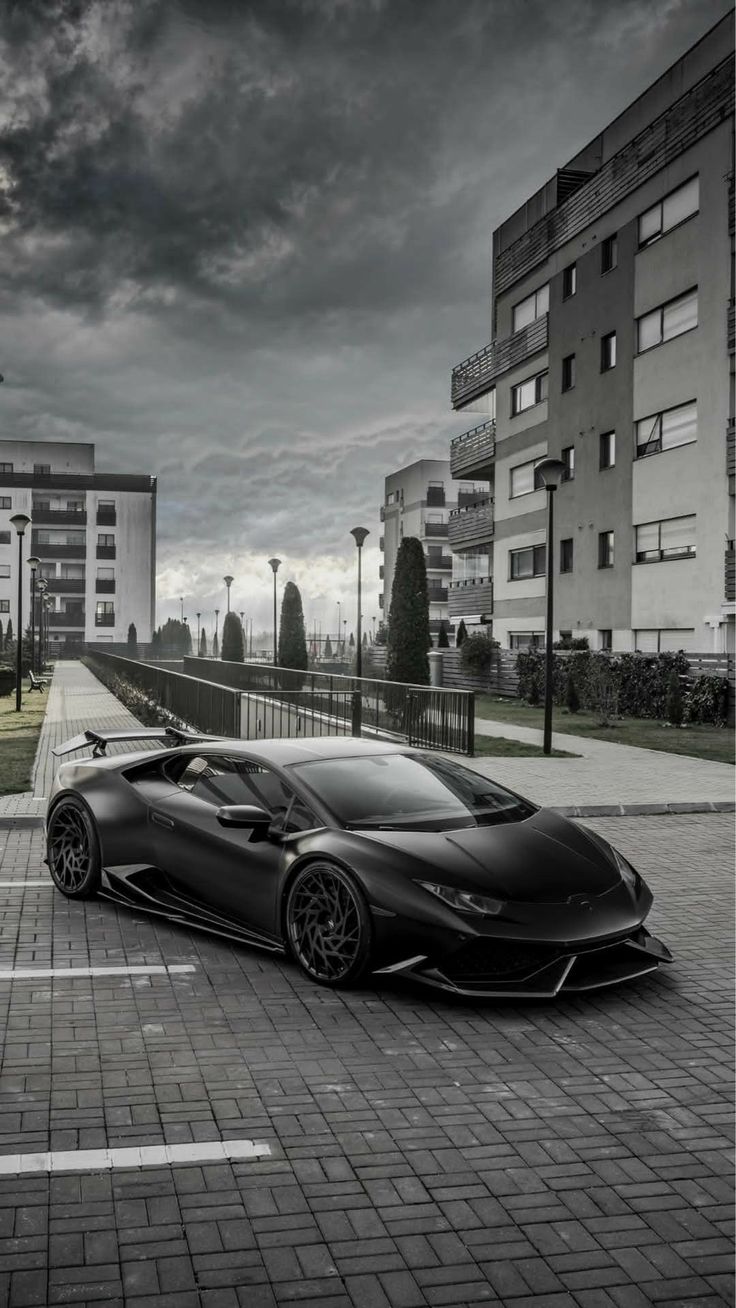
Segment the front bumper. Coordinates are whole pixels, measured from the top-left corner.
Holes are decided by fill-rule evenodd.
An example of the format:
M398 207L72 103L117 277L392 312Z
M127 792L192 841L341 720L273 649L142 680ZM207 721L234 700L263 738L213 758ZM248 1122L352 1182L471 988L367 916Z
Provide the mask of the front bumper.
M426 956L415 956L404 961L378 970L374 975L399 975L447 992L469 997L486 997L551 998L561 993L589 991L628 981L656 970L660 964L672 962L672 955L663 943L641 927L629 936L594 942L566 951L559 946L517 943L514 954L502 956L503 942L490 939L485 942L484 957L474 948L477 942L446 957L433 965ZM500 957L494 961L494 945Z

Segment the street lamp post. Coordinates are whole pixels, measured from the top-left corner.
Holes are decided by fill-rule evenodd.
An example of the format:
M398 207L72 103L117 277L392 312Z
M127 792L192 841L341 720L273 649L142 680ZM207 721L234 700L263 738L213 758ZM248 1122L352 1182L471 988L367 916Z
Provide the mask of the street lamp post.
M30 621L31 645L31 670L36 671L35 646L36 595L36 574L41 561L35 555L28 558L28 564L31 571L31 598Z
M50 596L44 594L42 600L42 654L44 665L48 659L48 644L49 618L52 607L52 601Z
M200 627L201 611L196 613L197 623L197 647L196 652L198 657L200 650Z
M554 493L560 484L565 466L560 460L548 457L535 464L535 472L540 475L547 494L546 598L545 669L543 753L549 756L552 746L553 632L554 550Z
M217 649L218 657L219 655L219 614L220 610L215 608L215 642Z
M183 624L184 618L184 599L183 595L180 599L180 618Z
M31 522L31 518L26 514L21 512L13 515L10 520L16 531L18 538L18 592L16 647L16 711L21 712L22 682L22 611L23 589L22 566L23 562L22 553L23 537L27 528Z
M230 590L232 583L234 579L233 576L227 575L223 579L225 584L227 588L227 613L231 612L230 611Z
M361 595L362 575L362 547L370 530L361 527L356 527L350 531L356 542L358 559L357 582L357 636L356 659L356 674L358 678L362 678L362 599Z
M46 662L44 647L44 605L51 602L50 597L46 595L48 583L45 578L41 577L36 584L36 589L38 597L38 667L39 673L42 673Z
M280 558L274 557L268 561L273 573L273 620L274 642L274 655L273 662L275 667L278 666L277 629L277 572L281 562Z

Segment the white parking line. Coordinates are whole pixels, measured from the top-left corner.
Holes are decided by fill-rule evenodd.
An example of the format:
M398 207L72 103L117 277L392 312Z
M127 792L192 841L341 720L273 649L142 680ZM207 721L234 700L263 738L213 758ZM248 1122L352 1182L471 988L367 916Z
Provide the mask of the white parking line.
M193 973L196 969L196 965L138 965L129 967L119 966L76 967L60 968L34 968L0 969L0 980L28 980L52 978L94 977L174 974Z
M29 879L23 880L6 880L0 879L0 889L28 887L39 887L43 886L53 888L54 884L50 878L33 879Z
M217 1162L229 1160L247 1160L271 1156L272 1150L268 1143L246 1139L195 1143L36 1153L30 1152L0 1156L0 1175L14 1175L36 1172L80 1172L110 1170L116 1168L131 1168Z

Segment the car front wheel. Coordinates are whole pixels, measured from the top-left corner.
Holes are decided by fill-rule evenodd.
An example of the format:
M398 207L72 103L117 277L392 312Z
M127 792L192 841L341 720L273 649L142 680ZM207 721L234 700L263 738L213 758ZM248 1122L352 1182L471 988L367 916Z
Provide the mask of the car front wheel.
M371 923L364 897L352 878L336 865L321 862L310 864L299 871L289 889L286 907L286 927L288 942L294 958L312 980L334 988L357 982L368 966L371 942Z
M94 823L85 806L71 795L59 801L49 817L47 827L47 861L51 875L58 889L69 898L83 899L93 896L99 887L101 868L100 846Z

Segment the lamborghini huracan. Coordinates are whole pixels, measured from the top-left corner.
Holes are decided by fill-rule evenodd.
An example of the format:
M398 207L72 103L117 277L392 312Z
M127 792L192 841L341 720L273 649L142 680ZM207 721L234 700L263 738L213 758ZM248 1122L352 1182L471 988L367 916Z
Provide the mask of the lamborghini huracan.
M652 972L672 955L644 926L653 897L637 870L606 840L446 757L380 741L327 737L249 742L211 738L169 729L109 733L85 732L54 751L61 755L92 747L92 754L61 764L50 795L46 820L47 864L57 888L72 900L97 895L293 959L314 982L344 987L371 976L401 975L447 992L471 996L547 996L608 986ZM108 743L146 738L147 749L107 756Z

